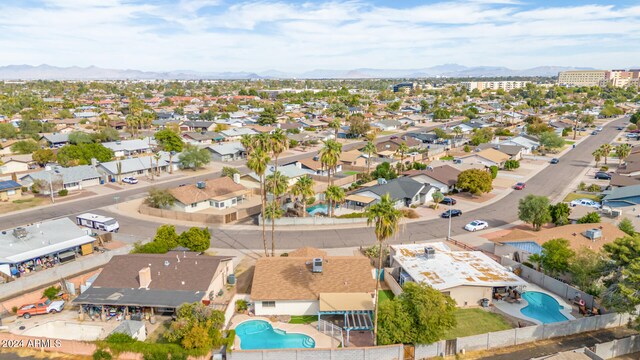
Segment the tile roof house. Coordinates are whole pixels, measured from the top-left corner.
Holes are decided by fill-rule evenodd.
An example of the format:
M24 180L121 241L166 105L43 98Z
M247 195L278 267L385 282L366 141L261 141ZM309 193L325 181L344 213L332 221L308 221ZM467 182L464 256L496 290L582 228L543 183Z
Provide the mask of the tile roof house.
M510 155L498 150L493 148L489 148L480 151L460 158L466 163L476 163L481 164L487 167L494 166L503 167L505 161L510 159Z
M168 190L175 199L172 209L184 212L194 212L212 208L220 210L232 207L235 207L245 199L250 190L239 183L239 176L237 176L237 182L230 178L225 176L189 185L178 187Z
M520 160L525 150L524 146L517 145L499 144L485 143L477 146L476 149L477 152L487 149L494 149L509 155L511 159L516 160Z
M255 306L255 314L259 316L282 315L317 315L321 310L321 298L331 294L340 294L344 297L364 297L372 301L375 290L375 283L370 263L368 258L359 256L328 256L319 251L309 252L291 252L288 257L277 257L259 258L256 262L251 291L251 299ZM321 262L314 266L318 257Z
M50 189L49 182L51 181L53 185L53 190L57 191L63 188L69 190L80 190L88 187L95 186L100 184L101 175L95 166L91 165L78 165L80 166L67 167L55 166L48 170L44 170L27 174L20 178L21 183L28 187L32 186L35 180L39 180L47 185L41 188L40 192L44 194L50 194Z
M201 132L188 132L182 134L182 138L187 142L195 145L210 144L219 142L224 140L224 137L219 133L211 131L205 131Z
M170 251L165 254L139 254L117 255L112 257L89 288L80 294L73 302L74 304L100 306L134 306L154 309L154 313L161 311L172 311L184 303L202 302L207 303L226 287L228 275L233 273L233 257L219 256L209 256L187 251Z

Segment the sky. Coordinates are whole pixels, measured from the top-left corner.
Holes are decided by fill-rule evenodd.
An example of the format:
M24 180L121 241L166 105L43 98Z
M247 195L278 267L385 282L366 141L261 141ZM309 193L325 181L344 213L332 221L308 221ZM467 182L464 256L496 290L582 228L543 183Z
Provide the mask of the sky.
M0 65L17 64L67 66L96 66L105 68L153 71L189 70L205 72L277 70L290 73L321 69L355 69L359 68L416 69L450 63L472 66L505 66L516 70L539 66L571 66L609 69L640 66L640 2L623 0L594 1L548 0L361 0L299 1L293 0L0 0Z

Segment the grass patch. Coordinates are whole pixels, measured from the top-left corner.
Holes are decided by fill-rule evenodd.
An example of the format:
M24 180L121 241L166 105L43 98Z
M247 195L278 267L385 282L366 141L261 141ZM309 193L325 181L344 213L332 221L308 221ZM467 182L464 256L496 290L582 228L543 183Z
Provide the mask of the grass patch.
M388 301L392 300L395 296L391 290L379 290L378 293L379 298L379 302L380 304L385 302Z
M396 133L396 131L384 131L380 132L380 135L392 135Z
M355 171L343 171L342 173L346 175L356 175L360 173L361 172Z
M481 309L457 309L455 315L457 321L457 325L445 333L444 339L452 339L484 333L511 329L512 327L503 317L495 313L488 312Z
M444 156L440 157L440 160L454 160L454 157L452 156Z
M575 144L575 141L569 140L565 140L565 145L571 145Z
M354 212L352 213L344 214L336 216L335 218L345 219L354 218L362 218L366 217L366 213L362 212Z
M593 200L599 202L601 201L600 196L593 194L583 194L572 192L565 197L563 201L566 202L570 202L577 199L581 199L584 198Z
M289 322L291 324L309 324L315 321L317 321L318 317L313 315L305 315L301 316L291 316L291 318Z
M0 214L8 213L21 210L32 208L40 205L49 199L37 197L30 197L32 198L14 200L9 203L4 203L0 204Z

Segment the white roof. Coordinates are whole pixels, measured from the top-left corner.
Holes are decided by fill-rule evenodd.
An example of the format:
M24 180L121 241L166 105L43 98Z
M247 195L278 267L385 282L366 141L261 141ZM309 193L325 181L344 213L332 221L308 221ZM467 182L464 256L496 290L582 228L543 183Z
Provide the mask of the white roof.
M87 235L86 231L80 228L72 221L68 217L25 226L22 227L26 230L26 236L23 238L19 238L14 235L14 228L6 229L0 233L0 263L11 264L28 260L76 247L85 244L93 242L96 239Z
M80 218L95 221L100 222L104 222L110 220L114 219L113 218L95 214L89 213L84 213L76 217Z
M416 282L425 283L438 290L444 290L460 286L476 286L491 287L528 285L525 281L480 251L452 251L448 246L441 242L432 243L403 245L391 245L393 261L399 264L403 269ZM425 252L425 247L431 247L435 249L435 254L433 258L427 259Z
M115 152L118 151L137 151L149 149L156 145L155 139L143 138L145 139L137 139L125 140L109 142L102 143L102 145L110 149Z

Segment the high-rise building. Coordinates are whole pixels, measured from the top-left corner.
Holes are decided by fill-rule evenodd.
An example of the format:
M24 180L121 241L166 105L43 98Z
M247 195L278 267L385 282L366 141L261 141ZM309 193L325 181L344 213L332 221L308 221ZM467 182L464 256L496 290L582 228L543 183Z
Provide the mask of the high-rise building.
M465 87L469 90L477 89L481 91L486 89L495 90L501 89L507 91L514 89L524 88L531 81L483 81L485 82L477 81L472 82L461 82L461 86Z
M577 86L607 86L624 87L632 85L639 86L640 69L625 70L616 69L612 70L589 70L569 71L559 72L558 85Z

